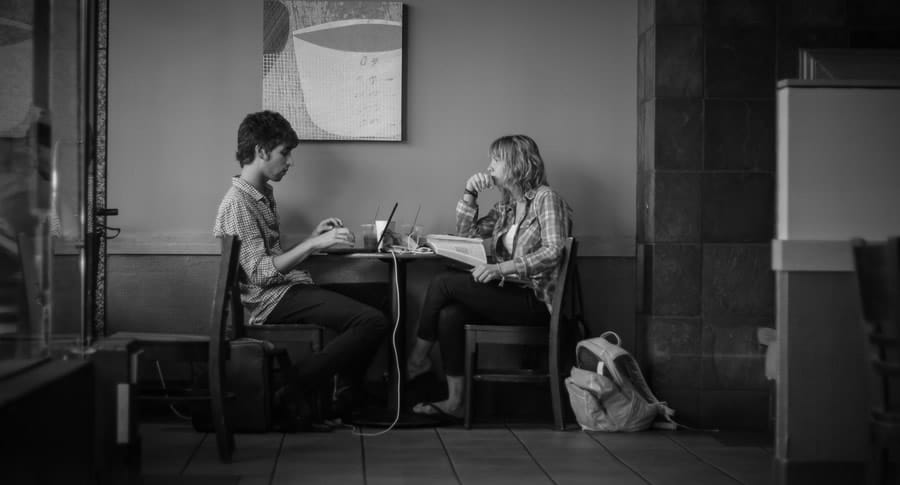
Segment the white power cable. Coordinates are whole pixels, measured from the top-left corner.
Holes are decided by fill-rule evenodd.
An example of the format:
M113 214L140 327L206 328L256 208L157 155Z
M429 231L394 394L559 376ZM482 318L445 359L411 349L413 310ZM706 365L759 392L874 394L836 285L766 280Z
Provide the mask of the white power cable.
M375 433L368 433L360 432L358 426L353 426L353 434L357 436L368 437L375 437L387 433L393 429L399 421L400 409L402 404L401 387L401 378L399 356L396 341L396 335L399 328L400 316L402 312L399 288L398 265L397 257L395 251L390 251L393 262L394 287L396 291L397 314L395 319L391 342L394 355L394 360L396 368L397 384L397 396L395 417L392 423L385 429Z

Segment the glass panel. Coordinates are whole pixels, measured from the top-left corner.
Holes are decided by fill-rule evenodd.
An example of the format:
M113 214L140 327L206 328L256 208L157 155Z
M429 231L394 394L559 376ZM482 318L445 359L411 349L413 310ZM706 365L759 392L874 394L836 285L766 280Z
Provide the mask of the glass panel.
M68 0L28 0L0 4L0 131L0 379L29 361L81 349L82 294L81 239L83 233L81 211L84 164L80 140L81 101L79 47L79 2Z
M52 215L51 235L53 244L53 277L51 287L53 302L51 317L51 352L57 354L82 347L83 282L81 265L84 233L81 214L81 202L84 196L84 145L80 141L83 131L80 127L84 108L81 104L84 98L79 77L85 67L79 60L79 35L82 31L79 27L79 2L70 0L52 0L50 51L51 66L49 103L53 117L53 144L55 159L55 209Z
M6 2L0 11L0 67L3 80L0 96L0 154L0 258L2 273L0 312L0 358L16 360L42 356L45 352L48 329L45 314L49 266L47 246L48 216L50 204L50 183L52 175L48 115L45 109L46 87L40 80L47 73L47 62L39 62L39 53L47 51L40 35L47 30L36 24L35 4L31 2Z
M800 78L806 80L900 80L900 50L870 49L800 49Z

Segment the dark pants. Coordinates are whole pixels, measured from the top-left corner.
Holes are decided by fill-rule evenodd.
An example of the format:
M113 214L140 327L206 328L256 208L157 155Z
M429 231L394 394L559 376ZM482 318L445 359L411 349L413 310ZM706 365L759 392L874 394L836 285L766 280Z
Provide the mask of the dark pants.
M464 372L465 333L464 328L465 323L479 323L499 325L549 325L549 313L545 304L536 297L532 289L508 283L501 287L496 282L484 283L475 282L469 272L449 271L435 276L429 284L419 321L418 337L428 341L439 341L445 373L450 376L462 376Z
M390 328L390 322L381 311L342 294L314 285L299 284L290 288L276 306L266 320L266 324L313 324L328 328L338 334L321 351L311 354L297 364L300 384L314 387L325 383L335 374L339 373L346 376L357 376L363 373Z

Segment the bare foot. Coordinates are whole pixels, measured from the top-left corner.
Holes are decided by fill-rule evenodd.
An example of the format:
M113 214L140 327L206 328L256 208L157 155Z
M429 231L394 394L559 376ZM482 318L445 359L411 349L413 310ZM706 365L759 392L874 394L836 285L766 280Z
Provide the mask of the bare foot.
M432 362L428 357L419 362L415 362L411 360L407 362L407 380L412 380L417 377L430 371L432 366Z

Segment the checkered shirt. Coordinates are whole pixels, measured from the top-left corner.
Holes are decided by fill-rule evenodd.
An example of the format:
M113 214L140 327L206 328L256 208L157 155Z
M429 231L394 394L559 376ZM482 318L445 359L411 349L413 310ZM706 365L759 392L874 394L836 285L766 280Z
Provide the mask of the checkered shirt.
M279 225L272 186L266 184L262 193L245 181L236 176L219 206L214 225L213 232L217 238L226 234L235 235L241 242L239 260L242 269L240 279L241 300L250 314L249 325L262 324L289 288L297 284L310 284L314 282L307 271L294 269L285 274L278 271L273 264L273 257L283 253L280 241Z
M457 232L460 236L491 238L495 262L514 261L517 278L529 280L536 296L550 308L567 238L571 230L571 209L556 191L547 186L542 186L525 193L526 214L518 228L514 241L512 255L502 242L505 235L515 221L515 202L501 202L495 204L485 216L480 219L477 201L471 204L461 199L456 206Z

